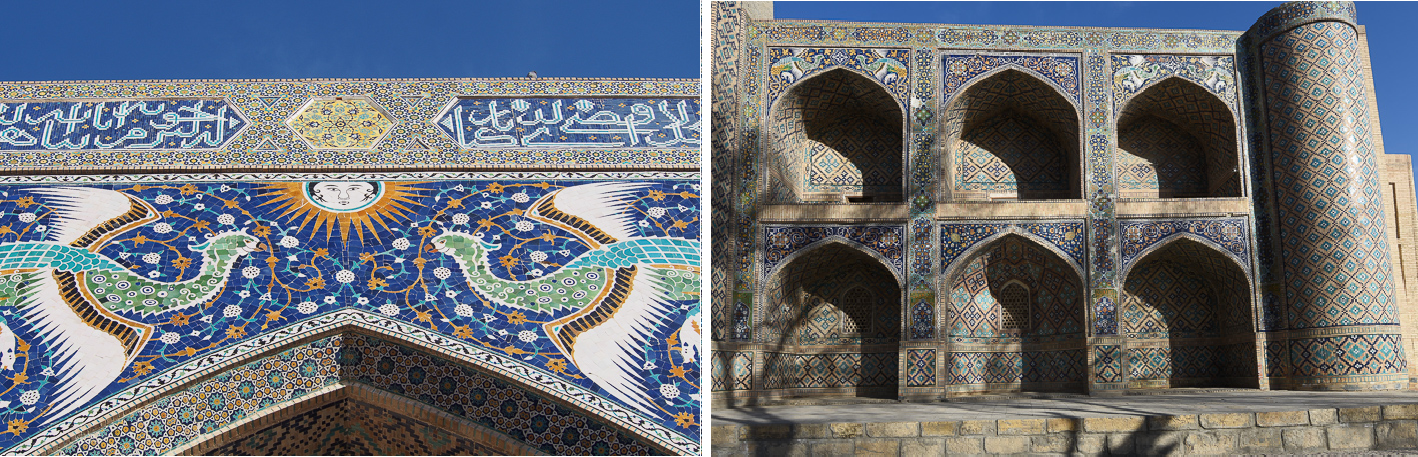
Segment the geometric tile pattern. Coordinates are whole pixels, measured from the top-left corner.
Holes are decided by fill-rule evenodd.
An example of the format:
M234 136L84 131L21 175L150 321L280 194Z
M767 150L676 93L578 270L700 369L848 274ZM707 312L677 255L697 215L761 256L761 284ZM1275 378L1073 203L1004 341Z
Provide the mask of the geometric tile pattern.
M373 405L353 400L341 400L312 410L273 425L246 437L209 451L209 455L504 455L496 449L461 437L428 424Z
M1116 121L1119 131L1118 158L1119 188L1122 197L1240 197L1240 177L1238 172L1236 123L1225 98L1219 98L1201 83L1175 77L1165 79L1143 90L1118 109L1121 113Z
M463 149L433 122L456 97L522 96L656 97L697 101L700 88L698 80L593 80L521 79L487 80L457 79L447 80L311 81L229 81L58 83L0 83L0 101L10 108L27 100L29 112L42 105L46 114L63 107L62 115L41 120L43 113L34 116L42 135L45 122L56 121L48 139L35 138L48 151L0 155L0 166L54 169L129 167L136 169L225 166L415 166L438 167L478 165L493 167L563 167L574 165L613 168L655 167L698 168L702 156L697 148L579 148L573 147L493 149ZM287 122L312 99L330 100L339 97L377 104L391 125L382 139L367 150L315 149ZM139 133L128 127L122 135L90 136L86 147L79 146L85 133L81 122L72 133L60 119L79 119L93 111L85 105L104 101L109 113L88 126L115 129L113 114L126 102L130 111L127 122L142 118L145 125ZM0 150L27 149L27 136L0 132ZM14 113L9 108L0 113L0 120L9 121ZM145 147L162 137L163 144ZM222 107L228 108L224 116L218 116ZM162 120L176 113L172 121Z
M749 390L752 386L752 367L753 353L749 352L736 352L732 360L732 370L733 390Z
M1320 376L1375 375L1406 373L1407 365L1400 334L1358 334L1336 337L1293 340L1289 350L1291 376Z
M370 149L386 133L392 128L393 123L377 105L364 98L354 98L346 100L314 100L287 122L297 133L315 149Z
M986 251L981 252L951 280L949 335L953 337L981 338L1004 337L1022 338L1028 342L1039 337L1072 335L1081 337L1083 331L1082 284L1075 272L1055 255L1027 239L1012 235L999 239ZM1028 326L1014 332L1002 332L1003 308L997 299L1008 284L1020 284L1026 289L1028 308Z
M1168 77L1174 76L1188 80L1200 85L1218 97L1229 106L1235 106L1234 57L1228 56L1133 55L1114 54L1111 59L1113 68L1112 101L1115 112L1123 109L1126 101L1154 83Z
M1092 365L1094 377L1093 382L1098 383L1113 383L1123 381L1122 362L1122 355L1121 346L1115 345L1098 345L1093 347L1094 351L1094 356L1092 361Z
M1207 345L1199 346L1176 346L1157 348L1128 348L1130 379L1137 380L1165 380L1171 378L1189 378L1182 380L1175 379L1169 387L1216 385L1218 378L1229 378L1254 377L1254 352L1249 349L1254 346L1240 344L1220 347Z
M731 363L731 358L734 353L722 351L711 351L710 357L711 363L710 380L711 378L711 391L716 392L728 390L731 381L728 363Z
M1080 266L1083 262L1084 225L1080 222L1032 222L983 224L966 222L962 223L949 223L941 223L941 270L945 270L958 258L984 239L1007 230L1016 229L1042 238L1064 253Z
M715 131L708 151L710 175L721 178L710 180L711 206L709 211L712 243L709 247L711 297L710 325L712 341L722 341L731 338L733 306L735 250L738 218L735 212L736 161L742 133L739 123L740 102L738 92L742 36L738 31L744 30L745 17L732 1L713 4L711 35L713 39L711 86L711 124Z
M870 344L891 343L899 340L901 293L896 279L878 260L855 248L839 243L830 243L795 259L767 280L763 298L765 307L761 312L763 318L757 327L760 340L768 342L805 345L834 344ZM869 311L871 317L863 319L871 325L859 325L860 334L843 331L842 320L845 316L839 308L848 292L853 290L865 291L876 306Z
M1074 105L1055 88L1035 75L1010 68L974 83L949 102L945 132L953 151L954 187L958 192L1018 191L1020 198L1068 198L1077 168L1078 133L1078 116Z
M600 397L605 406L621 405L609 380L558 347L545 325L586 306L570 300L602 286L570 278L572 272L596 272L597 266L572 263L591 249L572 232L529 216L531 206L549 193L586 186L626 185L627 244L652 238L693 243L699 236L698 175L673 172L631 173L424 173L62 176L17 176L4 179L0 210L0 241L8 248L54 239L66 229L65 209L75 204L61 192L122 197L133 213L154 216L109 239L86 258L103 260L101 269L87 270L80 286L111 303L110 310L146 332L127 360L117 359L113 378L97 384L93 401L59 404L60 388L76 376L63 359L65 340L55 338L56 327L34 326L12 300L0 304L20 357L13 367L14 387L0 395L0 410L23 426L0 440L7 449L65 418L62 407L76 411L103 406L98 400L161 377L185 364L312 319L352 308L425 328L452 342L470 343L513 358L547 382L566 383ZM654 395L646 421L687 436L698 436L698 423L678 418L698 411L698 334L690 319L698 319L698 278L687 269L651 273L666 287L664 307L635 350L644 357L627 373ZM455 255L426 249L437 235L454 232L483 233L486 252L479 260L490 280L475 291ZM543 306L495 292L496 284L546 284L545 302L565 295L567 307ZM373 202L351 210L316 183L356 185ZM202 299L175 286L208 274L218 286ZM0 274L7 296L39 296L20 286L26 274ZM250 250L222 250L216 242L243 232ZM696 292L692 295L673 295L671 289ZM218 260L239 252L227 265Z
M765 367L766 388L829 388L852 387L895 387L898 381L897 352L883 353L835 353L813 354L772 354L771 360L777 360Z
M1185 238L1179 238L1160 249L1152 252L1128 271L1122 293L1123 330L1129 338L1200 338L1251 333L1250 291L1248 278L1236 263L1211 248Z
M943 89L942 96L947 100L958 90L975 77L1003 66L1011 66L1029 69L1043 76L1054 85L1059 87L1076 102L1080 101L1079 76L1079 60L1077 56L1052 55L987 55L972 53L970 54L946 54L942 56Z
M564 147L610 148L627 147L643 147L660 148L685 147L697 148L701 144L700 100L600 98L579 98L460 99L439 118L437 123L442 132L452 136L456 143L465 148Z
M764 249L764 263L761 271L767 276L780 262L812 243L831 237L840 237L857 243L879 254L897 274L902 274L904 269L903 240L904 227L896 226L763 226L765 244Z
M801 193L832 193L859 194L897 200L902 192L902 113L897 101L879 85L863 75L844 69L834 69L794 85L787 95L776 104L773 134L780 180L801 197Z
M1122 235L1121 246L1122 263L1125 269L1149 248L1153 247L1160 241L1176 233L1189 233L1213 242L1242 260L1249 259L1246 232L1246 220L1238 218L1223 219L1159 220L1125 220L1118 223Z
M948 355L949 379L947 384L966 384L1032 382L1060 383L1065 382L1081 382L1086 372L1085 349L1073 350L1005 352L953 352Z
M936 349L913 349L907 351L907 385L913 387L934 386L936 381L935 363L936 353Z
M1276 194L1287 315L1291 328L1298 329L1364 324L1397 324L1387 238L1384 229L1384 209L1378 187L1377 164L1372 144L1356 30L1346 23L1321 22L1301 26L1280 34L1261 45L1261 53L1275 174L1273 184Z
M146 100L82 102L36 102L0 103L0 146L0 150L164 149L168 148L199 149L216 149L243 131L247 123L240 112L224 100Z

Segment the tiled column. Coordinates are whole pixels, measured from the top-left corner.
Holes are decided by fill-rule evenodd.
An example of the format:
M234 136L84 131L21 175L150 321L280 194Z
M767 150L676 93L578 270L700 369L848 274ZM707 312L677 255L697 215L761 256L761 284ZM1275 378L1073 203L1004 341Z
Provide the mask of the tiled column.
M1378 390L1403 388L1407 381L1405 356L1402 350L1381 195L1378 185L1378 166L1370 130L1367 100L1352 3L1286 3L1264 15L1248 33L1257 44L1262 112L1278 236L1275 248L1279 255L1280 308L1284 314L1283 350L1271 352L1272 357L1285 357L1287 370L1275 387L1306 390Z

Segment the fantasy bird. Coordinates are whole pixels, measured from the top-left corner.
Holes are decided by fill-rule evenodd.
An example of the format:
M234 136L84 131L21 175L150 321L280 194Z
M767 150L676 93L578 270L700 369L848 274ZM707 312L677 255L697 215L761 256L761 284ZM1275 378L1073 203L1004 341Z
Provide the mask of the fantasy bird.
M448 231L430 240L433 248L453 258L464 273L468 285L500 307L541 312L554 312L569 309L575 312L542 325L545 333L578 370L614 397L647 414L652 414L653 403L638 373L643 363L643 343L655 333L671 310L668 301L698 300L700 287L699 246L698 241L664 237L640 237L632 219L631 194L647 185L632 183L598 183L559 189L540 198L525 214L528 218L564 229L592 248L546 276L521 281L502 279L491 273L489 253L501 247L484 241L481 234ZM691 349L680 347L688 362L697 354L699 341L697 306L694 314L679 331L680 338L694 338Z
M153 336L153 326L124 315L141 317L186 308L212 299L221 293L228 274L237 259L257 249L257 238L241 232L226 232L190 249L201 253L202 263L199 274L182 282L153 281L98 253L118 235L159 219L159 213L146 201L115 191L102 189L52 188L34 191L49 197L47 203L54 211L50 241L19 242L0 245L0 296L14 298L20 320L31 329L32 337L47 346L54 376L50 404L58 406L44 414L46 423L82 407L122 374ZM7 331L3 336L11 345L15 335ZM6 362L13 364L13 356L6 356Z

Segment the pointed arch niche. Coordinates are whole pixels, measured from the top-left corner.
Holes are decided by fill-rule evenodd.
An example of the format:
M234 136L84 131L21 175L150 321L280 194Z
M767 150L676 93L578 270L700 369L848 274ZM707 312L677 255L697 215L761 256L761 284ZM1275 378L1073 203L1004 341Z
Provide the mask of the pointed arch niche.
M1145 255L1126 271L1120 306L1128 358L1128 389L1144 389L1183 387L1258 387L1250 287L1247 276L1235 260L1214 247L1186 236L1178 236L1161 247Z
M1235 121L1230 110L1219 98L1199 85L1179 77L1170 77L1144 90L1127 102L1118 119L1118 181L1120 198L1181 198L1240 197L1241 190Z
M1033 74L1013 68L1007 68L972 84L951 102L946 114L946 163L949 194L953 200L1015 200L1080 199L1080 174L1079 117L1075 106L1055 88Z
M900 202L903 194L904 119L899 104L884 88L870 78L840 67L809 77L798 83L776 102L771 123L772 143L770 149L769 198L776 203L826 202Z
M764 292L763 325L758 329L773 349L765 353L764 387L770 397L822 396L897 398L897 356L900 338L902 293L899 280L886 264L863 248L843 241L829 240L812 246L792 257L769 276Z
M1084 286L1076 269L1057 254L1030 238L1011 233L991 241L957 263L948 274L948 301L945 333L953 341L947 361L947 389L952 394L1000 393L1026 391L1081 392L1085 390L1086 359L1084 325Z

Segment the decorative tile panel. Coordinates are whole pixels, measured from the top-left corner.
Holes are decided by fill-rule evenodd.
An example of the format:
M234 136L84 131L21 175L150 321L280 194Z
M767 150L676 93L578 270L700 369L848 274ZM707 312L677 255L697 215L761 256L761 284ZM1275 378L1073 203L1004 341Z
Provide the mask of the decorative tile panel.
M791 86L798 81L831 68L847 68L872 78L881 84L898 100L907 100L909 91L910 71L910 49L828 48L789 48L769 47L767 51L770 64L769 70L768 101L769 106Z
M981 241L997 234L1012 230L1017 230L1035 235L1047 241L1079 265L1083 265L1084 229L1082 222L1020 222L990 223L986 224L967 222L949 222L941 224L941 268L943 272L960 256L967 252Z
M914 349L907 351L907 385L913 387L929 387L936 385L936 372L935 368L936 360L936 349Z
M1013 66L1031 70L1044 77L1076 103L1081 102L1079 57L1075 56L1059 55L1017 55L967 54L948 53L942 56L942 71L945 76L943 80L944 88L942 92L943 99L949 100L961 88L978 76L1004 66Z
M1223 219L1162 220L1125 220L1119 222L1122 239L1121 252L1124 268L1130 265L1150 248L1177 233L1189 233L1212 242L1244 261L1250 258L1246 233L1246 220L1242 218L1227 218Z
M0 150L53 150L194 149L218 149L241 132L249 124L242 114L224 100L134 100L0 103Z
M1019 383L1042 382L1056 383L1065 382L1082 382L1086 369L1084 350L1063 350L1059 351L988 352L953 352L948 355L947 362L949 369L949 384Z
M1008 337L1014 340L1039 341L1040 337L1081 337L1083 332L1082 283L1077 273L1054 254L1019 236L1007 236L997 241L958 270L950 281L950 318L947 323L948 333L951 337L982 338ZM998 298L1005 286L1015 282L1023 286L1027 294L1027 315L1023 326L1014 332L1004 332L1002 322L1004 312Z
M903 228L898 226L764 226L764 238L766 242L763 269L764 275L775 269L780 262L805 247L816 242L833 237L838 237L858 243L881 256L898 275L904 273Z
M702 138L700 101L696 99L558 98L480 98L458 100L439 117L437 124L444 133L450 135L459 146L466 149L559 147L568 148L699 148Z
M391 130L393 123L379 106L365 98L352 98L348 99L318 99L311 102L298 112L288 123L313 149L371 149L387 133Z
M1168 77L1176 76L1196 83L1217 96L1223 103L1234 108L1236 101L1235 61L1231 56L1130 55L1116 54L1111 56L1113 70L1112 83L1113 108L1115 114L1123 110L1126 101L1154 83Z

